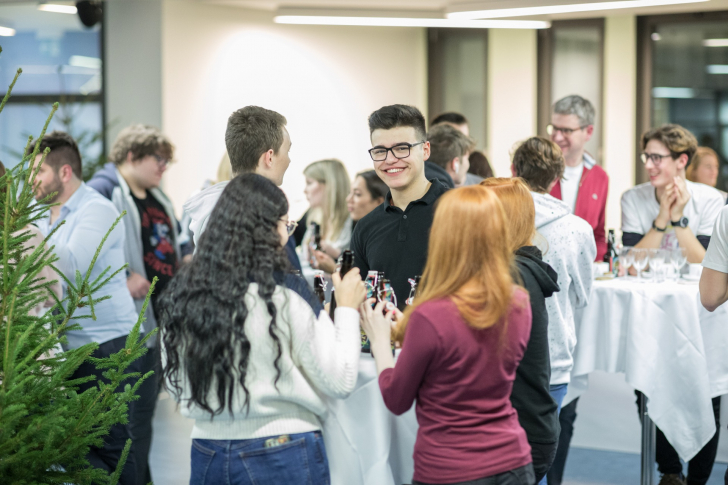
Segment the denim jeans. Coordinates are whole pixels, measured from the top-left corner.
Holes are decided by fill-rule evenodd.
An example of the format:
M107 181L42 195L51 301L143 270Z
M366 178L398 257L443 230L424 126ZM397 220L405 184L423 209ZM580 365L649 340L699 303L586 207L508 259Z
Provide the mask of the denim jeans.
M194 439L192 443L191 456L191 472L190 485L330 485L329 466L322 435L320 431L287 435L291 441L269 448L265 447L265 440L278 438L278 436L245 440L214 440Z
M532 464L527 465L496 475L479 479L463 482L452 483L446 485L532 485L535 480ZM411 485L429 485L425 483L413 480Z

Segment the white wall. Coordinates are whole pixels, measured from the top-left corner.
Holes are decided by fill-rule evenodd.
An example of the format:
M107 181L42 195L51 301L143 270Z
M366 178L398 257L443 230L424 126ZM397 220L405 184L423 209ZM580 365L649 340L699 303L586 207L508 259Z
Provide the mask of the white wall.
M614 16L605 18L604 61L604 93L603 166L610 178L610 182L606 216L608 228L613 228L619 231L621 224L620 198L623 193L634 185L636 114L636 18L632 16Z
M491 30L489 34L488 49L488 153L491 165L498 177L510 177L510 153L515 143L536 135L537 113L537 35L535 30Z
M105 38L106 60L105 70L106 82L106 122L110 125L107 134L107 142L109 149L119 131L124 127L134 123L142 123L160 127L162 123L162 92L161 69L162 57L160 24L161 26L162 5L161 0L126 0L105 2Z
M179 210L188 196L200 187L204 179L213 177L224 150L224 133L228 116L236 109L253 104L275 110L286 116L293 145L291 153L292 162L284 180L283 188L291 204L291 216L298 217L306 208L302 171L308 163L324 158L336 157L343 161L352 176L358 171L372 167L367 151L370 147L367 116L381 106L396 103L412 104L427 113L426 39L424 29L400 28L297 26L273 24L272 13L238 8L208 5L188 0L165 0L162 5L163 129L177 146L176 162L165 176L165 189Z

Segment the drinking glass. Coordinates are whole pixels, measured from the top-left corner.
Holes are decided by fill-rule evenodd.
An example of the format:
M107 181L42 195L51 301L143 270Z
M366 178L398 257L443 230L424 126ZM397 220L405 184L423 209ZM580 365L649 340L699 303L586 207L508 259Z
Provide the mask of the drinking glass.
M619 254L619 262L620 266L625 268L625 276L629 276L629 268L633 265L634 257L634 248L630 246L625 246L620 249Z
M661 277L662 270L665 265L665 251L660 249L649 249L650 262L649 263L651 272L653 273L653 278L656 283L662 282Z
M638 273L638 280L643 281L642 271L646 268L649 262L649 250L642 248L638 248L633 250L634 257L633 261L633 265Z
M685 248L679 247L671 251L671 263L676 272L676 282L680 277L680 271L687 261L687 252Z

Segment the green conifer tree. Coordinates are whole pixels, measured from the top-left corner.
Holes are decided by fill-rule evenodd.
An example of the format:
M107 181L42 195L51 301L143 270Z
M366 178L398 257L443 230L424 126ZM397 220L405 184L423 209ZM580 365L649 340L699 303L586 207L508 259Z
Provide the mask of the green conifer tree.
M96 280L90 281L91 270L106 239L101 244L86 273L77 272L73 282L61 275L67 287L63 301L55 297L55 306L43 315L34 316L32 309L49 298L51 282L39 278L40 270L58 260L51 247L40 246L27 251L28 225L48 216L49 204L35 201L33 187L40 164L33 167L28 162L37 158L40 142L57 107L56 102L35 144L29 138L21 163L0 178L0 384L0 484L117 484L132 441L127 442L121 461L113 474L91 467L85 457L91 446L101 446L112 425L127 421L128 403L137 398L136 392L141 383L151 372L144 376L127 371L131 363L146 352L145 342L152 334L138 338L146 303L133 330L129 335L124 349L108 358L98 359L89 357L99 345L94 343L46 357L64 339L67 331L81 329L84 320L72 317L76 309L86 306L91 308L91 318L95 319L94 306L110 296L94 297L101 287L125 268L106 268ZM93 362L109 382L101 381L81 394L76 391L81 383L92 381L94 377L72 380L73 372L85 361ZM0 105L1 113L21 72L20 68ZM123 214L113 223L106 237L118 223ZM116 392L121 384L125 384L123 392Z

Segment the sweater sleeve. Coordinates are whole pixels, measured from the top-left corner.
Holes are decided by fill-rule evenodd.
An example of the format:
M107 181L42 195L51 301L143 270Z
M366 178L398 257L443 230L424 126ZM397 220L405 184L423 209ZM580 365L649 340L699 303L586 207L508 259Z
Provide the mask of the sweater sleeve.
M326 395L337 398L346 398L353 390L357 380L360 349L359 315L356 309L339 306L335 311L335 324L333 324L327 312L321 311L316 318L311 308L299 295L289 291L288 319L291 329L291 337L294 361L318 391Z
M439 337L429 321L419 313L415 312L411 315L405 335L405 342L396 364L394 368L386 369L379 375L379 385L385 404L390 411L396 415L400 415L409 410L418 394L419 390L439 347Z

